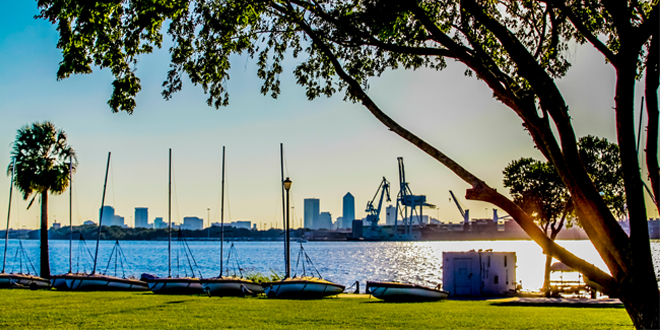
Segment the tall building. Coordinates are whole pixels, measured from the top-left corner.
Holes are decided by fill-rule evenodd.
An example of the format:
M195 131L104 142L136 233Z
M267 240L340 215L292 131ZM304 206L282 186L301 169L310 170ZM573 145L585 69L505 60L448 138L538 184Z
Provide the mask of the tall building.
M193 230L202 230L203 228L203 219L202 219L198 217L191 216L187 217L183 217L183 223L181 226L182 229Z
M148 208L144 207L136 207L135 210L135 222L134 227L137 228L151 228L151 227L148 222Z
M386 209L386 225L390 226L394 226L395 224L396 211L396 207L392 205L388 205Z
M352 221L355 220L355 200L352 194L349 191L343 198L343 208L341 228L352 228Z
M319 216L317 224L315 229L326 229L331 230L332 228L332 217L330 213L331 212L321 212Z
M315 225L318 223L320 212L320 200L313 198L304 199L304 227L311 229L316 229L319 228Z
M102 206L101 213L102 220L102 225L109 226L113 226L115 221L115 211L114 207L105 205L107 206Z
M154 228L157 229L163 229L168 227L168 223L164 221L162 217L156 217L154 220Z
M117 215L115 214L114 218L111 224L109 225L114 226L125 227L124 217L119 215Z

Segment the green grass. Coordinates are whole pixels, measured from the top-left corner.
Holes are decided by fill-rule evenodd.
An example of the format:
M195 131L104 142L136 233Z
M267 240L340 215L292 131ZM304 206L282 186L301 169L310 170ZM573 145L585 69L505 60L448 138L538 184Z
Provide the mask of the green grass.
M614 329L633 329L632 323L623 308L590 308L515 306L497 306L488 301L446 301L430 303L385 303L372 298L334 298L312 301L286 300L274 300L263 298L211 298L204 296L166 296L149 293L99 292L74 292L11 290L0 290L0 329L33 329L52 328L83 329L257 329L398 329Z

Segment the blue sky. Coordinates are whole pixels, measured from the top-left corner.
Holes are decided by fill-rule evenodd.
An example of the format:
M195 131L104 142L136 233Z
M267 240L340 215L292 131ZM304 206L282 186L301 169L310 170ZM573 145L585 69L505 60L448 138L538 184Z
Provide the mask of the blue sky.
M315 197L321 199L321 211L330 211L334 219L341 215L341 199L347 191L356 197L356 216L365 217L364 206L373 196L383 175L392 183L392 196L398 193L397 156L404 157L407 180L415 194L423 194L439 208L427 212L443 221L460 222L459 212L449 200L449 190L453 190L473 217L491 217L492 205L467 201L462 197L469 186L427 155L389 131L360 105L344 102L341 95L308 102L301 87L296 86L291 72L298 59L289 59L281 76L283 92L276 101L259 93L261 83L256 76L255 60L235 56L229 82L230 106L217 110L206 105L202 89L185 81L183 90L166 102L160 94L169 63L167 47L140 58L137 71L143 85L134 114L112 113L106 103L112 90L109 70L95 70L94 74L73 76L60 82L55 79L61 54L56 47L58 35L53 24L32 18L37 12L36 1L12 1L3 3L0 12L0 110L3 118L0 122L0 160L8 163L11 144L19 127L37 121L50 120L67 132L70 144L77 150L80 166L74 178L74 200L73 223L78 224L88 219L98 221L106 156L112 150L112 162L106 205L113 205L131 226L135 207L148 207L150 222L155 216L167 216L167 152L172 147L176 195L173 199L173 220L179 222L183 216L199 216L207 220L207 207L213 222L219 221L220 165L222 145L227 147L227 191L229 208L224 221L249 220L265 225L281 227L281 205L279 187L279 142L284 143L288 174L293 182L292 194L296 222L300 223L304 198ZM492 98L490 90L480 81L463 75L464 65L451 62L446 70L390 71L371 81L370 95L388 115L453 158L492 186L503 192L501 171L510 161L523 157L540 157L515 114ZM591 47L573 47L570 51L574 66L559 84L569 105L578 136L593 134L615 139L613 102L614 72ZM27 203L15 195L11 227L37 228L38 206L26 211ZM68 198L68 194L50 199L50 221L68 222ZM6 214L9 177L0 177L0 214ZM640 84L638 100L644 87Z

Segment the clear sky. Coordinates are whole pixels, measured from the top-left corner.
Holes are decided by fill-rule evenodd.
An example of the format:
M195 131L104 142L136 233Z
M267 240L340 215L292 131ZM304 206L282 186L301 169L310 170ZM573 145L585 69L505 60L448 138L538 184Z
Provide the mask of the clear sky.
M36 1L4 1L0 8L0 164L4 168L9 163L11 144L19 127L37 121L49 120L67 132L70 144L77 150L79 167L74 179L73 223L78 225L89 218L97 223L107 154L113 152L106 201L132 227L135 207L149 207L149 222L158 216L167 217L167 148L173 148L173 172L174 176L173 221L180 222L184 216L200 216L208 224L207 211L209 207L211 222L219 222L221 149L227 147L227 188L228 206L225 221L248 220L265 225L281 227L279 143L284 143L287 172L293 182L294 227L298 227L303 216L303 198L320 198L320 211L330 211L334 219L341 215L341 199L347 191L356 197L356 217L365 217L364 206L373 196L383 176L391 182L393 199L399 190L397 156L404 157L407 179L414 194L424 194L438 209L425 211L443 221L461 222L457 208L448 198L451 189L474 217L491 217L493 205L468 201L463 197L468 186L448 170L415 147L389 131L362 106L342 101L342 95L308 102L301 87L296 86L291 71L298 59L289 59L281 76L283 93L276 101L259 93L261 82L256 76L256 60L235 56L229 82L230 106L216 110L206 105L202 89L185 81L183 90L166 102L160 94L169 64L168 47L140 58L137 72L143 85L134 114L112 113L106 103L112 91L112 76L108 70L97 70L91 75L78 75L58 82L55 77L62 54L56 47L58 35L53 24L32 18L38 13ZM465 68L461 63L450 63L446 70L390 71L371 81L370 95L388 115L441 150L499 191L506 191L502 185L502 170L510 161L523 157L542 158L513 112L493 99L491 91L480 81L463 75ZM614 71L597 52L588 47L572 47L571 58L574 66L559 84L569 105L578 136L593 134L615 140L613 101ZM11 227L38 228L38 204L26 211L27 203L15 194ZM50 222L68 223L68 193L50 198ZM3 174L0 178L0 214L7 215L9 178ZM637 100L642 97L643 86L639 83ZM650 207L649 215L657 218L657 212Z

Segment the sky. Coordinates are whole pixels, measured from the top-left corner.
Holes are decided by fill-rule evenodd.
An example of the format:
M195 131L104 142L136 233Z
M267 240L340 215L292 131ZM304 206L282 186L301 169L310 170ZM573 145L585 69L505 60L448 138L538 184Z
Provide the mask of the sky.
M200 87L184 81L183 89L167 102L160 95L169 65L168 43L154 53L140 57L137 72L142 84L134 114L112 113L107 103L112 91L112 77L108 69L57 81L56 75L62 52L56 48L58 33L51 23L33 18L38 12L36 1L5 1L0 7L0 164L3 170L10 161L10 150L18 129L27 124L49 120L67 133L69 144L76 150L79 166L73 180L73 225L80 224L86 220L98 221L107 155L112 154L105 205L110 205L133 227L134 207L148 207L150 223L156 217L167 217L168 148L173 152L172 168L173 174L172 220L179 223L184 216L200 216L206 224L220 221L221 152L226 147L226 192L225 221L250 220L261 228L281 227L281 205L279 144L284 143L286 174L292 181L292 227L299 227L303 217L303 199L320 198L320 211L331 212L334 221L342 212L342 197L349 191L355 198L356 218L366 217L365 206L374 195L384 175L391 184L392 205L399 190L397 157L404 157L407 181L414 194L427 195L427 201L438 207L424 212L445 222L461 222L461 215L448 194L451 189L473 218L491 217L493 205L464 199L468 185L436 161L386 128L361 105L342 101L343 95L308 101L302 88L296 85L291 72L300 59L288 59L281 74L282 94L275 100L258 92L262 82L256 76L256 60L238 56L233 57L229 83L230 106L217 109L206 106L206 97ZM522 157L542 158L514 112L492 98L492 93L482 81L464 76L465 66L451 61L445 70L389 71L370 81L369 94L387 115L443 152L500 192L508 191L502 186L502 171L507 164ZM614 111L614 70L590 46L571 46L570 57L573 67L558 83L569 106L577 136L591 134L615 140ZM10 227L15 228L38 228L39 208L36 204L29 209L19 194L14 194ZM69 192L49 199L49 222L69 223L69 196ZM0 214L7 214L10 178L0 174ZM638 103L644 86L637 84ZM649 207L649 216L658 217L657 211Z

